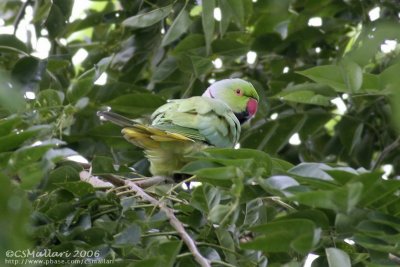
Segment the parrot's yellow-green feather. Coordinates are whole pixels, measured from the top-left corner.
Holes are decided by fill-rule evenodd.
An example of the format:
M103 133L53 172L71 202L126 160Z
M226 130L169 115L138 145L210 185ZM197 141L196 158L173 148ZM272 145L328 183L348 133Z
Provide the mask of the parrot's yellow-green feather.
M147 149L153 149L160 148L160 142L175 142L179 141L184 142L193 142L193 140L187 137L180 134L175 133L171 133L161 130L157 129L153 127L140 124L136 124L131 127L123 128L122 133L127 140L131 142L137 146Z

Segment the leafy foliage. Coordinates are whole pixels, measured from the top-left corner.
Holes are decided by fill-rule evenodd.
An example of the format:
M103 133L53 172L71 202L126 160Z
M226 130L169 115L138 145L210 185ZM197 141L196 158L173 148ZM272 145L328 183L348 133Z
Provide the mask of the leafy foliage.
M400 39L398 16L400 9L394 1L300 1L280 0L126 1L88 1L89 8L80 8L81 1L63 0L3 1L0 6L2 28L17 26L16 34L0 34L0 164L2 212L0 241L2 250L32 247L38 249L99 251L90 258L114 260L122 266L196 266L195 259L170 223L164 212L129 192L96 188L82 180L90 164L92 174L103 178L112 175L134 178L148 174L148 164L140 150L122 139L119 127L99 121L95 112L109 107L120 113L146 122L152 111L169 99L199 95L212 81L230 77L243 77L253 83L261 97L259 113L244 127L239 149L208 149L193 156L190 163L178 171L192 176L189 188L170 184L153 186L146 191L173 209L204 256L217 266L302 266L310 252L319 256L311 266L394 266L399 264L400 208L398 197L400 190L400 140L399 45L388 52L383 47ZM367 13L379 4L381 19L372 21ZM75 163L70 158L78 155L86 158L90 163ZM297 135L302 143L296 145L288 140ZM51 49L43 55L43 45L47 41ZM322 25L311 23L313 18L321 18ZM79 8L84 16L78 17L73 14ZM383 166L392 171L383 176ZM223 14L218 18L215 6Z

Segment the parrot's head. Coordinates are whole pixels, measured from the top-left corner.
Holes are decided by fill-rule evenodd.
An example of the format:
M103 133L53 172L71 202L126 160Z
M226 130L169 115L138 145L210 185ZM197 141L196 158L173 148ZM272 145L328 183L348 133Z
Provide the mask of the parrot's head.
M203 94L203 96L212 98L217 99L227 104L232 110L241 124L242 124L248 120L256 114L258 106L259 97L253 85L247 81L240 79L236 78L234 79L226 79L218 81L209 86Z

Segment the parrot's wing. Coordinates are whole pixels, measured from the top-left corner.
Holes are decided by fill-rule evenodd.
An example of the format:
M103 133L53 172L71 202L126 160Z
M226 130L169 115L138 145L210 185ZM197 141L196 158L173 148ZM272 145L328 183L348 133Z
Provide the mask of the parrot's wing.
M153 126L146 125L140 124L135 124L130 127L123 128L122 133L126 139L137 146L147 149L156 149L161 147L161 143L168 142L177 142L175 141L184 142L194 142L194 140L178 133L169 132L164 130L159 129Z
M120 126L125 127L122 131L125 138L137 146L150 149L155 149L160 147L160 142L180 141L189 142L195 142L191 138L172 131L164 130L151 126L142 124L118 114L108 111L100 111L96 114L103 119L111 122L115 124Z
M236 117L228 106L221 101L205 97L194 97L186 99L172 100L155 111L152 116L153 121L152 126L161 130L182 135L194 140L206 142L214 146L221 147L233 147L238 140L240 133L240 124Z

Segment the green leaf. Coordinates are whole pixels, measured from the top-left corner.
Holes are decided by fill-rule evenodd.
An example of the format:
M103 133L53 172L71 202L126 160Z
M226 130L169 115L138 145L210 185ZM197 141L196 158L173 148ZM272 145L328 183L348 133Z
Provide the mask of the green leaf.
M267 252L286 252L292 249L297 252L301 253L305 253L311 250L319 242L320 236L320 229L317 229L312 221L305 219L292 219L290 220L283 220L253 227L252 230L256 232L261 233L255 239L241 244L241 247L245 249L250 249L261 250Z
M233 16L231 8L229 5L228 1L224 0L220 0L222 1L219 1L219 6L221 10L221 13L222 17L220 22L219 29L221 36L224 36L228 28Z
M209 220L213 223L221 223L221 222L229 213L231 209L231 206L229 205L225 205L219 204L217 205L216 205L211 209L209 214L208 216L208 220Z
M175 19L171 26L166 33L162 41L161 46L165 46L171 43L177 39L184 33L185 33L191 24L192 22L189 16L189 14L186 10L186 4Z
M361 68L355 63L349 60L344 60L338 65L327 65L314 67L307 70L296 72L307 77L316 82L321 84L330 86L338 92L348 92L346 93L357 92L361 88L363 77Z
M343 212L348 214L354 210L362 195L363 185L359 182L347 184L345 187L332 190L324 191L318 190L320 191L301 192L294 195L290 197L291 200L296 201L302 204L307 205L311 207L316 207L334 210L336 212Z
M11 73L13 78L21 84L23 89L27 91L31 91L36 92L38 87L39 83L42 79L43 74L46 68L46 62L38 59L34 57L24 57L17 61L13 68Z
M50 172L48 180L45 188L48 189L56 188L59 185L65 184L71 182L76 182L80 181L79 173L77 170L70 166L62 166L58 168L57 168Z
M73 80L69 87L68 86L67 94L68 100L73 103L75 103L80 99L85 96L92 90L93 86L95 70L93 69L91 70L90 70L88 74L82 77L82 76L78 79L77 80Z
M54 184L56 185L67 190L75 195L75 196L80 197L90 194L95 192L95 190L91 184L81 181L75 181L77 182L58 183Z
M126 19L122 22L122 25L126 27L137 28L143 28L151 26L160 21L166 17L171 13L172 9L172 5L169 5L164 7L156 9L146 13L140 14L130 17Z
M137 117L142 115L151 113L160 106L166 102L160 97L152 94L136 93L133 94L126 94L113 99L106 104L110 105L115 112L122 112L132 116L136 116Z
M396 63L398 64L394 64L387 68L380 74L379 75L380 84L382 89L388 89L386 88L393 89L398 87L395 87L399 84L400 80L400 78L398 74L400 70L400 63Z
M342 250L335 248L326 248L325 250L329 265L329 267L349 267L353 266L351 264L350 258L348 254Z
M339 67L335 65L327 65L323 66L319 66L308 69L303 71L299 71L298 73L305 76L318 83L322 84L327 85L340 92L348 92L343 80L340 67Z
M204 57L190 56L190 60L192 64L192 66L194 73L197 78L206 73L210 71L213 67L213 65L210 59Z
M261 169L261 174L266 175L270 173L272 163L269 155L261 151L250 149L244 149L216 148L208 148L194 155L193 154L193 158L211 161L217 163L227 166L236 166L245 172L254 173L254 167L257 169ZM258 159L255 162L254 159Z
M182 55L179 60L178 63L179 68L183 71L194 75L197 79L198 78L202 75L210 71L213 67L213 65L210 59L203 57Z
M13 167L17 169L23 167L23 166L33 162L37 161L42 158L47 151L51 148L57 146L54 144L47 144L49 145L28 146L22 147L13 153L12 157L10 162Z
M312 91L305 90L303 91L293 91L287 92L289 91L284 91L279 94L274 97L276 97L282 100L287 101L299 103L318 105L325 106L329 106L330 104L330 98L325 96L319 95L315 93Z
M92 227L88 229L87 229L76 236L76 240L81 240L86 243L91 245L92 246L100 245L104 244L104 240L108 239L107 233L103 228L97 227ZM90 216L89 219L90 221Z
M57 4L52 4L51 7L50 11L47 17L45 24L47 28L49 35L50 39L54 39L62 34L66 25L66 21L62 10Z
M286 216L278 220L296 219L294 218L301 219L306 219L310 220L318 227L324 230L326 230L330 229L330 222L328 216L325 212L315 209L303 209L289 214Z
M212 168L202 169L194 172L193 174L197 176L200 181L208 183L214 185L218 186L227 187L231 186L234 179L243 175L241 171L237 168L233 166L226 166L228 167Z
M223 56L229 56L233 57L238 56L245 55L248 51L250 49L248 44L240 42L237 40L228 38L225 38L221 39L216 39L212 44L212 49L214 53Z
M65 202L54 205L46 213L47 216L55 221L61 220L67 217L70 213L74 212L74 206L69 203Z
M210 185L205 184L202 186L196 187L192 193L191 202L190 202L192 206L201 211L209 213L212 208L218 204L219 204L221 197L221 195L218 189Z
M159 267L159 266L164 264L159 256L158 257L149 259L141 260L139 262L135 262L135 267Z
M8 134L22 122L22 118L21 117L16 115L14 115L1 119L0 120L0 136L4 136Z
M176 54L187 53L187 54L191 53L195 53L195 51L202 49L204 49L205 44L205 40L203 35L199 34L190 34L178 43L176 47L174 48L173 53Z
M291 163L290 163L286 161L276 158L271 158L272 168L271 173L274 174L284 173L285 172L294 167L293 166Z
M374 251L384 252L384 255L387 255L387 253L397 253L399 249L394 246L389 244L383 240L381 239L356 233L355 236L355 242L359 245L370 250Z
M21 187L26 190L30 190L35 188L43 178L45 174L45 173L48 169L49 168L40 162L36 162L29 164L25 165L17 170L17 174L18 176L21 180Z
M92 172L94 175L98 175L110 173L114 173L115 172L114 163L113 159L109 157L99 156L95 156L92 162Z
M72 156L77 154L77 152L69 148L62 148L58 149L51 149L46 152L45 157L48 161L55 163L66 159L67 157Z
M394 126L398 133L400 133L400 91L395 89L394 88L396 87L393 87L392 93L393 91L393 96L391 99L391 106L393 110L393 114L391 118L391 120Z
M51 0L44 0L40 1L40 4L38 4L38 8L35 9L34 16L32 22L36 24L36 23L40 23L45 20L46 20L48 16L50 13L52 5L53 4Z
M166 242L160 244L159 249L160 254L163 259L163 266L167 267L171 267L175 266L176 258L181 249L182 245L182 241L178 240L174 240Z
M0 111L3 109L7 110L12 113L24 110L25 106L25 100L23 96L21 85L11 77L9 73L0 69L0 82L2 85L0 88Z
M361 90L366 91L372 91L374 92L379 91L381 90L380 77L379 75L376 75L368 73L364 73L363 75L363 79L362 86Z
M7 176L0 171L0 186L1 190L0 199L0 212L2 215L0 218L0 223L2 227L0 247L3 251L15 249L28 249L33 246L32 237L32 233L28 233L27 229L32 229L32 212L33 214L32 204L29 200L26 193Z
M245 17L243 1L239 0L221 0L227 2L231 9L233 14L233 16L240 26L243 27L244 23L244 17Z
M209 168L220 167L223 165L213 162L212 162L205 160L193 160L195 161L191 161L178 171L180 172L178 173L189 173L187 174L193 173L198 170L200 169Z
M360 89L362 84L363 78L362 70L360 66L354 62L348 59L344 59L340 62L339 66L341 67L342 76L345 83L347 89L351 92L356 92Z
M333 169L329 166L325 164L321 163L300 163L300 164L296 166L289 170L289 174L290 173L306 177L311 177L316 179L320 179L329 181L333 179L323 170L329 170Z
M275 154L287 144L292 135L300 130L303 127L308 117L301 114L290 114L288 115L284 114L283 116L279 116L276 120L266 122L260 127L258 127L256 131L252 131L248 134L242 137L241 141L242 147L249 147L254 148L265 151L271 154Z
M177 68L178 67L176 58L172 57L168 57L162 61L156 68L153 73L152 80L155 82L160 82L164 80L170 76Z
M215 24L214 16L215 0L210 0L202 2L202 23L204 34L206 45L206 50L208 55L210 54L211 50L211 44L213 39Z
M400 219L398 216L394 216L382 213L378 211L373 211L368 214L368 218L372 221L374 222L378 222L385 225L388 225L394 228L399 232L400 232Z
M216 234L219 242L221 246L230 250L223 250L223 252L226 258L228 263L237 265L235 254L230 251L235 251L235 243L233 238L232 237L230 232L225 230L226 229L218 228L216 230Z
M115 247L122 247L136 245L140 242L141 236L141 230L139 226L135 224L132 224L126 228L120 233L114 236L115 240Z
M41 132L46 130L50 130L48 126L42 125L44 126L38 126L29 128L25 130L21 130L14 133L11 133L5 136L1 136L0 139L0 152L2 152L9 151L18 147L26 141L32 138L37 135Z
M37 97L37 106L41 108L47 107L49 108L56 107L60 107L62 104L64 100L64 96L63 92L51 89L45 89L47 90L40 91L40 92Z
M288 176L279 175L277 176L273 176L269 178L265 179L259 179L258 181L261 187L262 187L267 191L277 191L283 193L283 195L291 195L291 193L289 193L284 189L294 186L298 186L299 184L296 180Z
M21 51L22 53L23 54L28 52L28 50L25 44L21 41L14 35L2 34L0 34L0 47L9 47Z

